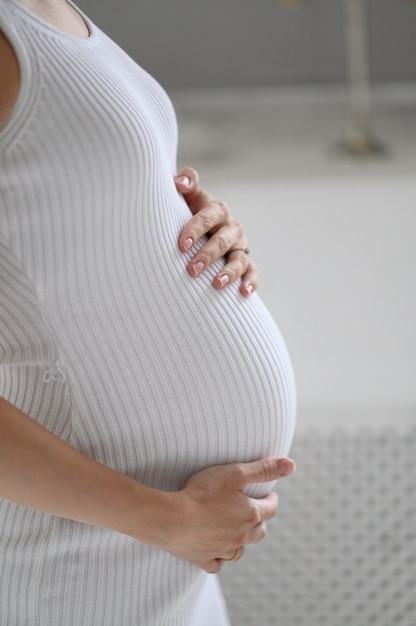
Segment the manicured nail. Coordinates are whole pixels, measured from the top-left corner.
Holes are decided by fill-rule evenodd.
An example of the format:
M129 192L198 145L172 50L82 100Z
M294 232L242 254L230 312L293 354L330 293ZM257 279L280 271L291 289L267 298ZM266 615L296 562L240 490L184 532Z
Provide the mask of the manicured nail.
M190 250L193 245L193 239L190 237L188 237L184 242L183 247L186 252Z
M280 476L284 477L289 475L294 472L295 467L294 462L290 459L282 459L277 462L278 471Z
M192 267L192 269L194 276L199 276L204 269L205 265L203 261L197 261Z
M175 181L178 183L188 187L191 183L190 179L186 176L180 176L175 178Z
M253 285L251 284L249 284L245 286L246 293L250 296L253 291Z
M224 274L219 276L218 275L218 280L221 286L222 288L230 282L230 278L228 275Z

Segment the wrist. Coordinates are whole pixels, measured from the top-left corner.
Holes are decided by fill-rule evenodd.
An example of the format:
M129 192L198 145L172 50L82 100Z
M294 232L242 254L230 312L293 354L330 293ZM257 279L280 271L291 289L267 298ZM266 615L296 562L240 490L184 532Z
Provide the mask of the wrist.
M145 544L162 549L166 549L174 543L174 530L178 516L178 508L176 504L176 492L167 492L149 487L132 479L128 479L125 488L124 504L121 511L115 514L112 526L114 530L124 533Z

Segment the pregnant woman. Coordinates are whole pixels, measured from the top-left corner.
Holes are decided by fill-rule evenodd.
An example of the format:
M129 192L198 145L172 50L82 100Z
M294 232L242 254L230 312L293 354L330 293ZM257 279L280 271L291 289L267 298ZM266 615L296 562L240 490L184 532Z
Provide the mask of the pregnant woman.
M292 473L294 463L286 458L294 429L295 397L291 365L279 331L255 292L257 273L246 252L247 240L225 207L200 189L194 170L176 171L176 122L170 101L159 85L75 7L64 0L0 0L0 24L0 470L0 624L10 626L222 626L228 623L214 575L224 562L241 558L245 544L258 542L265 536L265 524L276 512L277 498L271 491L275 479Z

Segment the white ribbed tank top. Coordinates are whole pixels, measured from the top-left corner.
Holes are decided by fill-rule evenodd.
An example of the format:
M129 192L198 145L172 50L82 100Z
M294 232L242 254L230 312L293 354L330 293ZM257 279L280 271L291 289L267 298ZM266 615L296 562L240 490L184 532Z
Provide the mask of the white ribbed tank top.
M59 31L12 0L0 0L0 24L16 50L21 70L21 89L13 114L0 134L0 394L83 453L151 486L176 491L190 475L210 465L287 454L294 429L295 395L291 365L279 331L257 295L244 299L235 285L219 293L210 283L223 264L221 260L195 281L185 271L190 258L177 249L178 234L192 214L174 186L177 133L173 108L161 87L89 20L90 38L79 39ZM117 533L36 512L2 500L0 504L0 624L11 626L203 626L196 614L198 599L209 576L189 563ZM205 624L221 625L213 602ZM271 485L251 486L250 495L262 496Z

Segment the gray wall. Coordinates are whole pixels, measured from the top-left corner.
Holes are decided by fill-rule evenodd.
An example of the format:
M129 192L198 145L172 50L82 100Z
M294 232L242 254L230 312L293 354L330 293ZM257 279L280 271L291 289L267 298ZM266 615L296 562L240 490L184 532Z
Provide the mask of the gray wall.
M345 76L343 41L343 0L301 0L302 10L294 12L286 10L275 0L101 0L79 0L78 4L92 19L167 87L197 87L340 82ZM371 41L372 75L375 80L416 80L416 0L372 0L371 5Z

